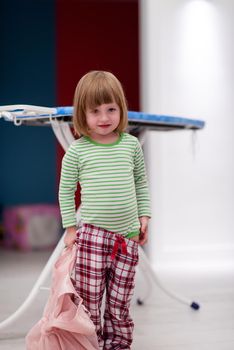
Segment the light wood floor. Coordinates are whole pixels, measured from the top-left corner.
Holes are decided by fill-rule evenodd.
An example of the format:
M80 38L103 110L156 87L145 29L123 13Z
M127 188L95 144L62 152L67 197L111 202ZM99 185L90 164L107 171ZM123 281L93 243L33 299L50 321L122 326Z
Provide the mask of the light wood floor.
M137 279L136 289L131 311L135 322L134 342L131 350L234 350L234 271L221 271L213 272L205 271L201 274L193 271L189 274L185 272L166 272L159 274L162 282L170 291L174 291L179 295L199 302L201 306L200 311L194 311L188 306L168 297L158 286L148 285L139 268ZM7 252L0 250L0 321L6 318L22 303L37 277L49 255L48 251L42 253L36 252L27 254ZM0 340L0 350L25 350L24 340L21 336L40 318L47 296L47 292L41 292L30 312L9 329L0 334L0 338L8 336L12 339ZM150 293L143 306L136 305L136 297L143 298Z

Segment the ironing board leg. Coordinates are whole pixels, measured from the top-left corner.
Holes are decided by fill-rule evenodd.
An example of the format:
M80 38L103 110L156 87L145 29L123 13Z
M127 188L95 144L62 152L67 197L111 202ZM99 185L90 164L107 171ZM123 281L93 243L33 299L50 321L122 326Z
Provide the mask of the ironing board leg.
M157 276L150 263L143 249L140 246L139 253L140 260L140 264L139 266L143 273L143 274L147 279L148 284L152 281L166 294L170 297L182 303L191 307L192 309L197 310L201 307L200 306L197 302L193 301L190 300L184 297L180 296L173 292L168 290L161 282ZM143 305L145 300L149 297L149 293L148 293L146 298L144 299L138 298L137 301L138 305ZM149 287L152 292L152 287L151 289L149 284L148 289Z
M30 308L39 292L40 292L40 289L43 285L51 272L52 268L54 264L61 252L64 247L63 238L62 236L61 238L49 259L35 284L28 296L21 306L10 316L6 319L4 321L0 322L0 330L2 330L11 325L15 322L18 321L23 314L30 310Z
M27 298L19 308L9 317L0 323L0 330L1 330L12 324L20 318L30 307L50 273L54 264L61 252L64 246L63 237L62 237L57 245L57 246L52 254L34 286L29 294ZM166 294L171 297L184 304L188 305L195 310L198 310L200 306L197 302L187 300L187 299L177 295L174 293L167 290L162 284L157 277L155 272L152 268L145 253L141 247L139 248L140 255L140 267L143 271L145 276L147 275L148 282L150 282L150 279ZM73 135L72 135L70 130L65 123L56 123L56 125L53 125L53 130L58 140L64 149L66 151L73 139ZM144 142L145 132L143 131L138 135L142 145ZM144 300L138 297L138 304L141 305L143 304Z

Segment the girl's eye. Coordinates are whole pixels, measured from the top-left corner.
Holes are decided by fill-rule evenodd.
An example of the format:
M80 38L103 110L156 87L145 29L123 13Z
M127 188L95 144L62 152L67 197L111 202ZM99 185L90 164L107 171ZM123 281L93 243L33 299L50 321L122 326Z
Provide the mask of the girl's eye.
M116 110L115 108L111 108L109 109L111 113L112 112Z

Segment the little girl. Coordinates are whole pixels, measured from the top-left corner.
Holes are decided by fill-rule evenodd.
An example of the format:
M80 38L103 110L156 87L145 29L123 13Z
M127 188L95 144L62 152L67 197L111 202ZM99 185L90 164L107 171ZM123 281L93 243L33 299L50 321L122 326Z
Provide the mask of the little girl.
M130 303L134 287L135 269L138 262L138 244L143 245L147 242L148 221L150 217L150 203L142 149L136 137L124 132L127 126L127 105L122 86L118 79L111 72L99 71L92 71L83 76L77 86L74 98L74 128L80 138L73 142L63 158L59 193L59 197L63 226L66 230L64 242L68 246L77 241L78 246L75 272L76 288L91 316L96 327L100 348L104 350L130 349L132 341L133 328L134 324L129 314ZM76 215L74 195L77 187L77 181L81 185L81 223L77 231ZM101 307L104 290L106 293L103 323L101 319Z

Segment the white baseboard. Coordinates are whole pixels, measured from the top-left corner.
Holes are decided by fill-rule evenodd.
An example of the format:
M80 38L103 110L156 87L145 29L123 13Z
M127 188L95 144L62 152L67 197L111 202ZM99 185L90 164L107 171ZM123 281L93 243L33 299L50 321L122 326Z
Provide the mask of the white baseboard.
M230 271L230 270L234 271L234 245L203 245L203 246L169 247L158 253L153 255L153 259L151 259L152 266L156 269L154 270L163 271L176 270L177 272L182 271L207 272L208 271L220 272L225 270Z

